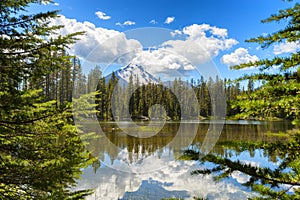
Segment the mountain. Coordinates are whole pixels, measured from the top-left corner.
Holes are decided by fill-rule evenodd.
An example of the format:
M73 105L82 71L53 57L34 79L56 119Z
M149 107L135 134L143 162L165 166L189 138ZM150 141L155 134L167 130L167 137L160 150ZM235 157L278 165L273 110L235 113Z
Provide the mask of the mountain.
M136 83L137 79L139 80L139 85L153 83L158 84L159 82L159 80L153 76L153 75L148 72L140 65L130 63L130 64L114 72L117 78L119 78L119 83L121 84L125 83L124 84L129 83L130 76L132 75L133 81L133 83ZM111 77L111 74L106 77L107 82Z

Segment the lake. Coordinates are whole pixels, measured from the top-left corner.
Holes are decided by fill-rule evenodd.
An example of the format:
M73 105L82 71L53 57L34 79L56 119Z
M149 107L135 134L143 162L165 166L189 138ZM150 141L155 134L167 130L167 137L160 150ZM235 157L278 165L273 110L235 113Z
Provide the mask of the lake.
M86 122L81 124L82 133L95 132L98 138L89 139L90 144L86 146L93 156L99 158L99 162L95 162L83 170L83 174L75 189L94 189L95 193L86 199L130 199L134 200L172 198L193 199L193 197L201 197L211 199L245 199L256 194L240 184L247 181L248 177L236 171L231 177L215 183L212 176L191 175L192 171L213 165L209 162L201 166L199 161L188 161L178 159L186 149L200 150L202 156L209 152L225 156L234 160L238 159L245 162L261 166L276 166L276 158L268 156L266 152L259 150L251 152L238 152L227 149L219 143L226 141L266 141L271 142L280 141L284 142L288 139L281 133L294 127L289 122L281 121L238 121L206 120L204 121L183 121L179 123L171 122L156 122L152 123L146 122L139 122L134 126L128 122ZM82 137L86 138L84 133Z

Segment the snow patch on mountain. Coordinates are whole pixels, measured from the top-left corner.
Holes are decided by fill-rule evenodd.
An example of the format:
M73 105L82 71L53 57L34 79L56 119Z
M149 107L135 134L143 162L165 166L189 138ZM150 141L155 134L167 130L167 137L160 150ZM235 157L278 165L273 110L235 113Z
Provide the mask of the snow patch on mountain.
M131 82L130 81L130 76L132 76L133 83L139 82L139 85L147 84L151 83L158 84L159 82L159 80L153 76L153 75L146 71L145 70L141 65L135 64L130 63L129 65L123 67L115 72L116 77L120 79L122 79L127 83ZM111 77L111 76L112 75L108 76Z

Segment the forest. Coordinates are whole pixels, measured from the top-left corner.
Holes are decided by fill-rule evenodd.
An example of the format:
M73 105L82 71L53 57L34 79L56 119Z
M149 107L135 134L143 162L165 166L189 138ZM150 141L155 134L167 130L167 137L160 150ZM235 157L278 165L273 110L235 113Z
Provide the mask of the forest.
M96 102L97 116L99 120L109 121L114 119L112 111L112 103L117 113L122 113L121 109L129 109L130 116L122 116L126 119L137 119L141 117L150 117L149 108L155 104L162 104L165 108L168 120L179 120L184 116L188 119L210 119L212 112L212 106L222 106L226 107L226 118L231 119L284 119L291 120L295 118L295 114L286 115L286 107L279 108L275 113L265 97L256 99L263 101L261 106L266 109L271 108L260 113L254 113L246 115L243 114L246 107L242 105L239 99L252 98L254 93L260 91L263 84L255 87L255 83L264 82L255 77L244 81L244 82L216 77L209 77L207 80L200 76L197 80L192 79L184 81L179 78L165 83L156 84L152 83L142 85L131 77L128 85L124 85L118 84L118 79L113 72L109 79L103 75L100 66L95 66L86 76L82 71L81 63L78 57L66 55L69 59L67 64L64 64L63 68L57 69L33 82L29 80L25 80L19 83L17 87L22 90L38 88L42 88L42 93L46 100L55 100L57 105L64 105L71 102L73 98L78 98L82 95L94 92L98 92ZM299 71L284 73L284 76L290 81L299 79ZM193 105L195 103L189 95L196 94L198 105ZM128 106L126 101L121 100L117 98L118 96L130 100ZM117 92L116 98L112 98L114 90ZM186 110L179 108L183 104L190 106L183 106ZM220 94L224 93L225 103ZM199 106L198 113L193 113L197 110L195 106ZM292 91L297 95L297 90ZM64 50L60 54L66 54ZM261 78L266 75L260 74ZM282 91L273 91L278 93Z
M219 106L226 106L225 103L227 103L227 117L233 116L239 112L239 108L232 108L230 104L242 93L246 93L254 89L252 81L249 81L247 89L241 88L239 83L234 83L229 80L223 80L217 77L206 80L202 77L197 80L184 81L179 78L167 83L156 84L152 83L145 85L141 85L131 77L128 85L122 85L118 84L118 79L113 72L110 80L103 76L100 67L96 67L88 73L87 77L82 73L79 60L73 57L72 64L67 68L53 73L40 82L43 87L43 94L50 100L55 100L61 104L72 101L72 93L75 97L92 92L98 92L97 99L98 120L113 120L112 107L113 103L116 114L122 112L120 109L129 109L130 116L123 116L124 119L144 117L150 117L149 109L152 105L157 104L163 105L167 113L167 120L180 120L181 118L181 112L186 112L182 114L188 119L208 119L211 115L212 105L218 105L211 102L222 102L218 96L220 90L226 93L226 102ZM197 96L197 102L192 101L190 95L193 94ZM122 101L117 97L124 97L129 100L128 106L126 101ZM185 110L180 109L180 104L191 105L189 106L184 106ZM119 94L112 98L114 90ZM194 107L199 105L198 113L194 113L198 110ZM192 104L199 103L196 105Z
M120 109L129 109L130 116L123 116L124 120L131 118L136 120L142 117L150 118L151 114L149 109L152 105L157 104L163 105L167 113L166 119L170 120L191 119L210 119L212 112L212 106L222 106L226 107L226 118L233 118L242 111L238 105L233 106L238 96L250 94L255 90L260 89L254 87L254 81L250 79L246 82L245 86L241 86L240 82L233 81L225 78L224 80L218 77L210 77L206 81L203 76L195 80L193 79L184 81L180 78L163 83L157 84L152 83L140 85L137 79L135 82L131 76L128 85L118 84L118 79L113 72L109 79L102 75L101 67L95 66L86 76L82 71L80 61L77 57L72 57L69 64L62 69L55 71L39 80L39 86L43 88L42 92L47 100L56 100L57 103L62 105L68 102L72 102L72 98L77 98L84 94L94 92L98 92L96 102L97 116L99 120L109 121L114 120L112 109L112 103L116 113L123 113ZM260 119L273 118L283 118L285 115L275 114L271 112L263 116L259 116ZM192 94L196 95L197 101L193 101L191 97ZM23 87L35 87L27 82ZM129 103L120 99L117 97L124 97ZM114 90L118 95L112 98ZM181 109L182 104L190 106L185 106ZM224 97L219 94L225 93Z
M74 122L72 103L85 94L93 93L96 99L97 119L107 121L116 120L113 111L117 117L119 112L128 108L130 116L123 116L125 120L129 118L137 119L151 118L154 111L149 112L149 106L159 103L163 105L166 112L164 118L168 120L195 119L210 119L214 110L218 110L217 106L226 107L226 117L237 119L272 119L277 118L290 120L295 125L300 124L300 51L292 53L285 57L275 57L231 67L236 70L253 66L260 70L255 74L245 75L236 80L224 80L219 77L184 81L180 79L172 80L172 85L156 84L140 85L132 80L127 86L117 85L118 80L114 75L108 80L103 76L100 67L96 67L86 75L82 72L80 61L76 56L67 54L67 49L79 39L83 31L64 36L55 34L63 26L49 26L49 20L58 17L60 11L49 11L30 15L26 10L30 4L38 4L51 1L28 0L12 1L0 2L0 151L0 199L82 199L91 194L92 190L72 190L83 169L96 160L85 148L84 141L78 135L78 130ZM278 152L282 158L275 169L256 167L227 159L221 155L209 154L200 161L216 163L216 168L196 171L195 174L216 174L217 179L228 177L233 171L237 170L251 177L245 185L260 194L262 199L300 199L300 139L299 129L295 128L290 134L290 140L286 143L245 142L240 144L232 143L223 143L228 149L237 148L241 151L263 149L272 154ZM265 23L287 21L288 25L274 33L260 36L247 40L259 44L266 48L275 43L286 42L299 42L300 36L300 4L296 3L293 7L283 10L261 22ZM187 151L183 157L190 160L199 160L199 152ZM285 184L295 189L291 194L284 188L277 189L279 184ZM279 70L269 74L265 71L275 66ZM126 99L114 97L114 90ZM192 94L196 94L197 104L190 98ZM222 97L225 93L225 102L218 103ZM179 105L188 105L182 109Z

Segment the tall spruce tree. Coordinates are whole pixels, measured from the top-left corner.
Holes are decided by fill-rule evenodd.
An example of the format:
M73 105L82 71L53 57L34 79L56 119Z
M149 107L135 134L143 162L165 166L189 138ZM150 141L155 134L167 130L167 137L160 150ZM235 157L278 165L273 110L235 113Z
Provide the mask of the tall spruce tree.
M247 151L252 152L256 149L262 149L270 157L276 157L280 158L274 167L258 167L238 161L233 161L229 158L225 158L215 154L210 154L201 159L204 163L206 161L214 163L216 167L208 169L196 171L193 173L208 174L215 173L217 180L230 176L233 171L237 170L251 177L244 185L261 194L253 199L300 199L300 138L300 132L297 128L291 135L291 139L286 143L267 143L261 142L255 143L243 142L241 143L231 142L224 144L229 148L235 149L241 151ZM244 76L238 80L245 80L256 81L264 82L262 86L240 96L238 100L235 104L242 112L239 117L266 117L273 116L291 119L295 124L299 124L300 102L300 52L298 51L285 57L277 57L269 59L263 59L253 63L246 63L238 66L234 66L233 69L239 69L251 66L255 66L260 69L260 73ZM247 40L250 42L258 42L264 49L275 43L296 42L300 42L300 4L296 3L293 7L279 11L279 14L271 15L268 19L261 21L264 23L285 21L288 23L286 27L274 33ZM198 159L198 154L192 151L187 151L184 158ZM278 71L274 73L265 72L274 66L279 67Z
M28 14L26 8L33 3L47 3L51 1L29 0L21 0L17 1L9 0L0 2L0 161L0 199L81 199L89 193L88 191L71 191L70 187L75 186L75 179L80 173L80 169L85 158L83 145L78 136L74 125L72 125L71 110L69 104L61 105L54 101L46 101L42 86L46 84L41 82L54 76L52 71L65 70L64 66L70 66L70 58L63 53L68 45L75 42L77 33L72 35L52 37L56 29L62 26L49 27L49 19L57 17L57 11L33 14ZM51 91L51 85L47 85L47 91Z
M240 107L242 112L240 117L249 117L249 116L266 118L267 117L277 117L290 119L294 120L294 123L299 123L300 113L300 70L299 66L300 62L300 52L298 51L285 57L279 56L269 59L262 59L253 63L252 62L232 67L234 69L239 69L254 66L260 70L260 73L245 76L240 78L239 80L248 80L249 82L248 86L252 89L250 93L240 96L234 107ZM264 23L287 21L289 22L286 27L274 33L248 40L248 42L255 42L260 44L264 48L270 47L270 45L281 43L298 43L300 39L300 23L299 19L300 11L300 4L296 3L293 7L280 11L277 15L272 15L268 19L261 21ZM264 84L257 90L253 91L253 82L255 81L260 81ZM273 67L277 68L279 67L278 71L274 70L275 74L267 71Z

